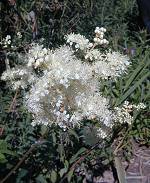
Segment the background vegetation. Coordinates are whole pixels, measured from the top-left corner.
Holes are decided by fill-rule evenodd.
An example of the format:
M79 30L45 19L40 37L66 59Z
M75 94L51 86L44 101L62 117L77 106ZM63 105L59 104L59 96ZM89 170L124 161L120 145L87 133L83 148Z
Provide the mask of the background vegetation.
M93 177L101 175L106 169L112 169L115 178L118 180L114 163L114 150L119 143L119 153L124 155L124 159L129 160L132 154L132 144L133 140L142 145L150 146L150 123L149 119L150 115L148 106L142 113L134 114L135 122L130 128L126 125L114 128L114 133L107 139L107 143L99 142L94 133L94 129L92 124L87 122L84 128L71 130L64 132L60 129L53 127L49 129L43 128L34 128L30 125L31 117L27 112L23 105L22 96L22 91L15 92L11 91L5 83L0 81L1 90L0 91L0 179L2 183L5 176L8 176L5 182L11 183L12 182L20 183L35 182L40 183L53 182L80 182L84 179L92 182ZM39 0L12 0L8 1L1 1L0 7L1 9L1 21L0 40L10 34L16 47L6 49L0 48L1 73L6 69L6 58L9 57L11 67L18 63L17 54L26 52L30 43L34 41L40 42L43 37L43 43L48 47L56 47L63 43L63 38L66 33L72 32L78 32L86 36L92 35L96 26L104 26L108 30L107 35L111 45L115 50L119 50L129 55L133 62L132 66L129 70L128 74L117 80L117 82L104 82L102 89L105 95L111 97L112 104L116 106L120 105L126 100L135 103L143 102L149 106L150 92L149 70L150 62L150 49L149 42L146 31L140 28L140 20L138 16L138 9L135 0L82 0L63 0L59 1ZM16 36L17 32L21 32L23 36L20 43Z

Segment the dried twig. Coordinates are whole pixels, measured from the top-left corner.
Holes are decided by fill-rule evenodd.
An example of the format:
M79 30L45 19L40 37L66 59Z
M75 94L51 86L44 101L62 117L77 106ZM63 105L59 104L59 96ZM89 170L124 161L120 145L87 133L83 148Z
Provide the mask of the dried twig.
M19 89L17 89L11 104L9 108L8 112L9 114L12 110L16 101L19 91Z

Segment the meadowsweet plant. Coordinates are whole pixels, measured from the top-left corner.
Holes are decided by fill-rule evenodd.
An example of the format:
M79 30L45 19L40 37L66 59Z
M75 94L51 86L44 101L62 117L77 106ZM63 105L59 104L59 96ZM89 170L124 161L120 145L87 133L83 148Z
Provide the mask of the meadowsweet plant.
M82 35L72 33L65 36L66 43L58 48L52 50L45 48L41 45L34 43L32 44L30 49L25 56L24 64L15 68L10 69L3 73L2 78L4 80L9 80L14 90L20 88L25 89L24 103L30 113L32 113L33 118L32 125L43 125L50 126L53 124L57 125L66 130L75 126L81 126L83 120L95 120L99 122L99 126L97 128L97 135L105 139L107 135L103 127L111 129L114 123L132 123L132 116L129 110L130 106L127 102L121 107L112 108L109 103L109 100L102 95L99 91L100 81L103 80L114 80L118 77L127 72L127 69L130 64L129 58L121 53L112 51L108 46L109 42L105 38L106 29L102 28L96 27L95 32L95 36L92 42ZM144 107L142 103L139 107L132 106L132 110L134 108L138 109ZM20 34L18 34L19 38Z

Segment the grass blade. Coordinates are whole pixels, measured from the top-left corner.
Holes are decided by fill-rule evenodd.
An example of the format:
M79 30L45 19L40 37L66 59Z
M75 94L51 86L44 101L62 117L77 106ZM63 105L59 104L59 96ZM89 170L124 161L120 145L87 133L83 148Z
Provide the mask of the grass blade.
M150 72L147 72L144 76L131 87L126 91L122 97L117 100L115 105L118 106L119 105L127 99L134 91L144 80L148 78L149 75L150 77Z
M150 64L149 61L148 61L145 66L145 58L144 60L141 65L140 63L139 65L135 70L126 83L125 88L124 86L124 91L126 91L137 76L140 75L141 72Z

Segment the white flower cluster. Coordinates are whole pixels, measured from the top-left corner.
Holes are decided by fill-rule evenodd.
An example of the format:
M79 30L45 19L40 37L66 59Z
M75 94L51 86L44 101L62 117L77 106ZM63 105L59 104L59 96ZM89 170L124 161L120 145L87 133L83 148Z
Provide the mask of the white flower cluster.
M134 108L138 110L145 109L146 107L147 106L143 103L139 103L138 105L133 105L133 109Z
M1 79L5 81L9 81L11 84L13 89L15 90L19 88L23 88L22 89L26 88L28 84L32 84L35 80L36 77L31 70L28 69L23 67L20 67L16 68L8 69L2 74Z
M37 82L33 85L30 91L26 97L26 105L29 111L34 114L34 118L33 125L40 124L50 125L53 123L57 124L61 127L65 128L79 124L82 119L95 119L99 120L105 124L105 125L110 126L112 122L111 119L111 111L109 111L109 106L108 101L99 94L97 93L98 81L93 77L91 67L87 64L83 64L73 56L70 56L73 54L68 47L64 46L59 49L55 50L49 57L49 62L47 62L46 69L43 76L39 78ZM61 53L60 50L64 50Z
M76 50L80 49L83 50L88 49L86 48L90 47L89 40L87 39L83 36L79 34L76 34L72 33L66 36L65 37L65 38L71 47L74 43L75 45Z
M87 52L87 50L88 50L95 47L97 45L106 45L110 43L105 39L104 40L104 35L106 31L106 29L102 27L101 28L97 27L96 26L95 33L95 38L93 39L94 43L91 43L88 38L87 40L84 36L83 36L79 34L76 34L72 33L66 36L65 37L65 38L69 44L70 46L74 46L75 50L78 51L79 49L83 51Z
M43 48L43 45L33 44L32 43L32 48L30 49L28 54L27 57L27 62L28 60L27 66L30 67L34 67L35 69L39 67L44 66L44 64L49 57L48 52L49 54L49 50L45 48Z
M112 123L111 116L112 118L112 113L109 109L109 103L107 99L103 97L98 93L97 92L93 93L94 94L88 92L86 95L82 95L76 97L78 97L78 108L80 108L82 112L82 115L86 117L91 120L94 119L98 120L99 121L103 122L104 125L108 127L111 127Z
M113 121L121 124L124 123L132 124L133 118L131 115L131 111L132 112L135 110L139 110L147 108L145 107L147 106L143 103L139 103L138 105L133 104L133 105L131 104L127 101L126 100L121 108L117 107L115 107L113 117Z
M130 64L129 60L128 62L128 57L125 55L123 55L118 52L112 52L110 51L105 54L107 55L102 55L102 56L99 61L95 62L94 65L94 69L97 74L102 78L105 79L112 78L114 79L120 76L124 73L126 73L127 69Z
M82 35L73 33L66 36L68 46L64 45L54 50L45 49L42 45L33 44L25 58L26 61L23 67L9 70L3 73L2 78L4 80L10 80L14 85L14 89L19 87L24 88L30 86L28 93L25 96L25 104L27 108L33 115L33 120L32 125L42 124L47 125L56 124L65 129L80 124L83 119L94 120L100 121L105 127L110 128L113 126L113 122L119 121L121 123L125 122L125 120L130 123L132 119L131 115L127 115L125 109L120 108L116 108L115 111L110 110L109 101L99 93L99 78L105 79L112 78L114 79L122 74L126 72L127 68L130 63L128 57L120 54L119 52L114 52L105 50L105 52L99 50L96 46L101 45L96 42L92 43ZM103 40L103 44L107 44L109 42L104 41L103 36L106 29L97 27L95 31L97 39ZM77 56L79 48L82 53L82 56L78 55ZM99 134L104 134L100 129ZM87 62L89 61L95 61L93 62Z
M126 55L123 55L118 52L114 52L109 49L109 50L106 49L103 51L95 47L97 47L103 45L107 45L109 42L105 39L104 38L104 34L106 31L106 29L102 27L101 28L97 27L96 26L95 33L94 43L91 42L83 36L79 34L75 34L73 33L66 36L65 37L71 48L72 47L74 51L75 52L79 50L81 50L82 51L84 55L85 61L88 61L93 62L93 66L92 64L93 69L98 75L100 77L104 79L112 78L114 79L119 76L126 72L127 69L130 64L129 59Z
M17 32L17 36L20 40L22 37L22 36L21 32Z
M105 132L107 131L102 130L104 129L98 128L97 131L98 138L99 137L103 139L104 139L109 135Z
M95 60L103 61L104 63L106 56L106 55L101 53L98 49L90 49L92 50L88 50L85 56L85 59L89 59L91 61L97 61Z
M130 114L130 111L128 109L124 108L124 105L122 108L118 107L115 107L114 110L113 119L114 123L120 123L118 124L128 123L130 126L132 124L133 118Z
M11 36L9 35L7 35L6 38L5 38L0 42L1 46L2 44L4 48L7 48L11 43Z
M95 35L94 41L95 43L100 45L109 44L109 43L105 38L104 40L104 35L106 31L106 29L102 27L101 28L97 27L96 27L95 31L96 37Z
M139 110L147 108L145 107L147 106L143 103L139 103L138 105L132 104L129 103L129 101L125 101L123 105L123 107L129 111L133 111L134 109Z

